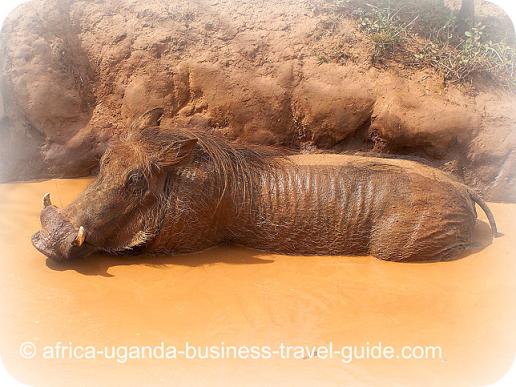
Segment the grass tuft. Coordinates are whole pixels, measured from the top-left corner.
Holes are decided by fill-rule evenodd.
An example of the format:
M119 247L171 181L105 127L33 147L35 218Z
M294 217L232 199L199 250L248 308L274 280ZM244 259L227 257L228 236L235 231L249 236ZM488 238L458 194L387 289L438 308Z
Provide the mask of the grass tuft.
M498 27L496 18L488 17L477 17L476 24L470 23L468 29L464 32L464 20L461 21L458 11L448 8L442 0L368 0L367 2L358 0L327 0L324 8L317 10L333 16L332 31L336 31L338 21L347 18L355 20L359 29L374 43L371 58L372 65L382 65L387 60L395 60L408 67L430 67L441 73L445 82L458 83L472 83L479 79L487 79L498 85L505 87L516 88L516 75L514 69L516 62L516 49L514 31ZM319 55L319 62L344 62L349 56L344 45L328 54Z

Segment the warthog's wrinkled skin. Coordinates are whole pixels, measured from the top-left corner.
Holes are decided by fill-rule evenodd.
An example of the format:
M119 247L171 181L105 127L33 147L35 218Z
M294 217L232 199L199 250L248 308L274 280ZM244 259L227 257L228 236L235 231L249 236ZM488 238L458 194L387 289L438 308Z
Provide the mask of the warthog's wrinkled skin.
M467 187L439 171L414 162L367 157L351 156L341 165L299 165L277 156L270 149L230 145L222 139L204 133L146 126L159 123L159 108L139 118L127 137L112 144L102 158L100 171L95 181L68 207L59 209L48 203L41 213L42 230L33 235L33 245L48 257L61 260L103 251L111 253L144 252L180 253L197 251L226 241L266 251L297 254L346 254L373 255L384 260L409 261L448 260L469 247L476 218L475 201L487 212L494 235L497 229L491 213L483 201ZM76 236L81 225L85 231L85 243Z

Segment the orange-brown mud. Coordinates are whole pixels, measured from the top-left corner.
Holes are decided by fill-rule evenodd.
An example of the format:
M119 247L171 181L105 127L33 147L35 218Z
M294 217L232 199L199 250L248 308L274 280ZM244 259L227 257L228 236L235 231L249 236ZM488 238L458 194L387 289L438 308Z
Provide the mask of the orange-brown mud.
M51 192L55 205L65 206L88 184L87 178L0 185L1 315L1 357L9 372L24 383L40 385L82 385L166 383L228 384L327 385L483 385L500 379L511 366L516 348L516 262L513 251L516 240L516 204L490 204L503 236L478 252L452 262L424 264L405 264L386 262L370 257L325 257L282 256L236 247L221 247L190 255L119 257L97 255L65 266L52 265L31 246L30 237L38 228L42 194ZM66 344L106 346L119 345L183 345L186 340L194 345L268 345L274 347L282 342L292 345L322 345L332 341L335 347L379 342L399 348L404 345L437 345L442 347L443 360L357 360L345 365L340 359L266 360L128 360L124 365L112 360L43 360L39 354L32 360L21 359L18 346L24 341L32 341L40 348L60 341ZM489 241L489 229L480 210L480 221L477 225L476 238L481 245Z

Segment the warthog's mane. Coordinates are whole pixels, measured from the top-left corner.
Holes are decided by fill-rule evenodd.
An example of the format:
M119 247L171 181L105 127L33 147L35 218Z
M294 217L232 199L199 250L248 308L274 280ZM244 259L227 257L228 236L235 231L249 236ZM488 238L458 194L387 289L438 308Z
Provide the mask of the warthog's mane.
M169 129L161 127L149 127L139 130L133 131L129 138L131 142L136 142L145 155L142 159L146 161L146 169L151 170L152 156L160 153L166 147L188 139L196 139L197 143L194 148L191 161L183 167L195 166L203 169L212 175L220 192L221 199L227 193L239 196L243 199L252 197L253 187L264 173L272 173L287 162L286 155L288 151L275 147L236 143L231 143L222 136L204 131L191 129Z

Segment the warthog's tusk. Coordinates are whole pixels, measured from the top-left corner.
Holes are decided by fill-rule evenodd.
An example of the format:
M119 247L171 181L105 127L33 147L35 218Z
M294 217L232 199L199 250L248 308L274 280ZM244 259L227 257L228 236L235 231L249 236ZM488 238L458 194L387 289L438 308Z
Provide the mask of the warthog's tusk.
M45 208L51 205L52 205L50 197L50 193L45 193L43 197L43 207Z
M75 241L77 246L80 247L81 247L85 240L86 236L86 232L83 226L80 226Z

